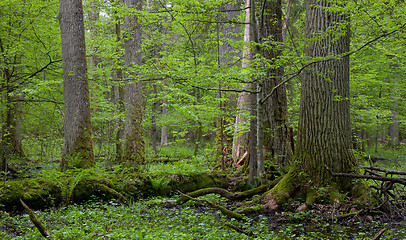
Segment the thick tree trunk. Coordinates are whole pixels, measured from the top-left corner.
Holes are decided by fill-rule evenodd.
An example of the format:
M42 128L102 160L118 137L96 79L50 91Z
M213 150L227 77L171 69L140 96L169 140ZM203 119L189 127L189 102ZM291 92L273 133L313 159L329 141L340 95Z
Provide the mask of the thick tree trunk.
M287 200L293 194L299 194L309 203L323 199L338 200L339 192L350 192L351 196L365 199L366 185L361 183L355 188L355 183L350 179L343 178L339 179L333 178L325 168L326 165L335 173L347 173L355 170L355 159L350 150L351 146L350 108L349 97L349 56L319 62L304 71L302 82L300 105L300 111L298 131L298 145L295 155L296 163L291 167L289 172L267 195L269 207L274 208L278 202ZM327 58L340 55L349 52L350 46L348 15L328 9L334 5L326 0L307 0L305 24L305 36L308 41L304 53L310 58ZM320 196L319 187L328 189L324 196Z
M285 85L281 85L264 103L264 116L263 120L264 134L264 145L267 151L267 159L271 159L280 166L284 167L288 165L292 157L292 152L287 123L288 122L286 89ZM282 8L280 0L267 0L263 5L263 17L260 32L261 42L270 41L274 41L262 48L262 55L268 60L271 65L266 71L266 78L263 82L263 86L264 96L268 95L276 85L280 84L284 69L276 61L282 53L279 49L282 40Z
M61 163L61 169L66 169L72 167L85 168L93 166L95 162L94 158L90 107L88 82L87 73L86 55L82 0L59 0L59 7L60 11L59 15L62 44L63 76L65 111L64 130L65 140L63 157Z
M143 102L142 91L142 83L139 81L134 83L134 79L137 75L136 71L133 67L137 65L141 65L142 57L141 53L139 52L141 44L141 25L138 20L138 17L133 13L126 15L125 21L126 30L129 37L125 45L125 63L128 70L127 78L130 80L126 81L124 98L125 112L124 135L124 140L122 160L124 162L132 163L134 167L137 167L144 162L144 145L142 123ZM125 0L125 5L129 8L141 10L142 6L142 0Z
M351 153L351 132L349 90L349 56L334 60L330 60L315 64L310 68L304 71L302 81L298 135L298 144L296 158L301 161L314 179L322 185L329 175L324 168L324 163L334 172L347 172L354 167L354 157ZM349 52L350 48L349 21L348 16L342 13L322 10L333 5L325 0L321 1L311 0L307 2L305 36L310 41L305 49L305 54L311 58L326 57L343 54ZM311 39L321 33L328 34L324 38L317 40ZM331 34L331 30L335 30L336 34ZM344 29L340 28L348 25Z

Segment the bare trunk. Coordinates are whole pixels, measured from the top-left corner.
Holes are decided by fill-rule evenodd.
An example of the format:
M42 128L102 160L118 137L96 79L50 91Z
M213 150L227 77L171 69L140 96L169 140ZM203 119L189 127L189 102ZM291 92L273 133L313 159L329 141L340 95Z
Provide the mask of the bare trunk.
M232 155L234 162L241 158L245 151L247 151L248 143L248 131L244 129L244 125L247 125L247 120L246 116L249 116L249 104L250 100L248 92L243 92L238 95L237 106L237 111L238 111L235 122L235 127L233 140ZM245 4L245 15L244 36L244 41L246 44L243 51L242 68L249 68L249 63L251 56L250 52L251 52L250 48L248 45L251 39L250 36L251 35L250 28L250 2L251 1L247 0ZM247 88L249 86L243 86L243 88Z
M158 134L156 122L156 118L158 106L159 104L157 100L155 100L155 101L152 105L152 112L151 123L152 127L151 132L152 148L155 154L157 153L157 148ZM155 99L157 96L157 87L155 83L153 85L153 92L155 96Z
M60 10L59 15L62 44L63 78L65 110L64 133L65 137L64 152L61 164L61 169L65 169L73 167L86 168L93 166L95 163L93 151L93 147L89 92L87 73L86 53L85 42L82 0L60 0L59 5Z
M389 147L392 148L398 147L400 144L399 131L398 108L398 104L399 100L397 99L394 100L394 105L392 111L391 121L391 125L389 127Z
M283 21L282 28L282 37L283 41L285 41L287 37L287 34L288 24L290 16L291 10L293 6L294 2L294 0L287 0L285 14Z
M128 70L127 78L131 80L126 81L125 88L125 94L124 98L125 112L124 135L124 140L122 161L130 163L136 168L144 162L144 145L142 123L142 114L143 110L142 99L143 101L142 92L142 83L140 81L133 83L137 75L136 70L132 69L134 65L141 65L142 57L140 51L139 53L141 42L141 25L138 20L138 18L133 12L125 17L126 31L128 31L129 38L125 45L125 63ZM139 10L142 8L142 0L125 0L125 5L129 8Z
M240 24L222 24L224 25L218 25L217 35L218 33L218 68L226 73L234 66L239 66L239 62L236 62L235 57L240 56L240 50L234 46L233 43L241 39L240 32ZM216 122L217 133L216 139L217 137L216 149L218 149L216 154L221 156L222 167L224 168L224 163L227 157L229 145L231 145L227 139L225 129L226 129L225 125L229 116L227 112L227 105L230 105L236 97L235 95L229 95L227 96L220 91L217 95L217 98L227 98L231 101L226 102L220 101L218 108L218 118ZM240 1L238 0L235 2L231 2L226 4L221 8L228 13L223 19L218 19L221 21L238 21L240 13ZM223 86L219 83L217 87L222 90Z
M334 172L347 172L353 169L355 159L351 152L351 132L349 90L349 56L337 59L320 62L305 70L302 79L298 133L298 144L296 157L309 175L316 183L324 185L330 178L329 173L324 169L325 164ZM310 58L329 57L333 54L338 55L346 53L350 50L349 21L348 16L343 13L323 10L333 6L329 1L307 0L305 34L309 42L304 52ZM348 181L340 179L337 183L344 191L353 186ZM313 40L314 36L324 32L323 39ZM331 31L341 34L335 36ZM343 30L342 26L347 26Z
M118 98L116 102L118 109L117 108L119 115L123 115L125 111L124 106L124 99L125 91L124 87L121 83L120 85L120 80L123 80L123 72L121 68L119 66L115 72L117 80L119 80L119 83L117 84L118 94ZM123 152L122 147L122 143L124 135L124 123L123 121L120 117L117 122L117 129L115 141L116 147L116 154L115 159L119 161L122 159L122 154ZM120 44L122 40L121 37L121 24L120 17L116 16L115 32L116 36L116 41ZM116 0L117 2L122 3L123 0Z
M167 146L168 142L168 129L166 125L165 124L162 126L161 133L161 146L163 147ZM167 115L167 108L168 100L164 98L163 100L162 113L163 118L165 118Z

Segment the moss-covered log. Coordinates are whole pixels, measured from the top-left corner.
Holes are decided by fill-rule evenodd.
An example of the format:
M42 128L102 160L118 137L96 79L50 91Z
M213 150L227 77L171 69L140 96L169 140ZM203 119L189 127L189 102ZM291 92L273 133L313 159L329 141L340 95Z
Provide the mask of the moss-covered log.
M154 195L160 195L167 196L178 190L191 190L193 191L202 187L222 187L227 186L229 182L227 178L221 175L200 174L188 175L172 175L163 178L168 180L163 182L159 186L155 186L150 176L138 173L97 174L93 169L84 169L86 170L61 172L55 171L39 178L11 181L0 181L0 208L10 210L22 209L20 202L20 198L33 209L42 209L72 202L81 202L89 200L94 196L104 199L114 198L124 203L128 202L127 198L136 199L142 197Z

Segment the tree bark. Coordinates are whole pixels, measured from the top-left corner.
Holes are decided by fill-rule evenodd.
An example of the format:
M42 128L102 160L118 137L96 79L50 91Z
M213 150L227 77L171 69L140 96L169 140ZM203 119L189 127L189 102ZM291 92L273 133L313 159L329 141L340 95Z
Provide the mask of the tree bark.
M141 46L141 38L142 34L141 29L141 25L135 12L133 12L126 15L125 19L125 23L128 39L125 45L125 63L128 71L127 78L131 80L126 81L124 101L125 109L124 138L123 152L122 161L125 162L132 163L135 168L144 162L144 144L142 122L143 102L142 91L142 82L139 81L132 84L137 75L135 67L142 64L142 56L139 51ZM125 0L125 4L127 8L131 9L142 10L142 0Z
M65 109L64 132L65 140L63 157L61 163L61 169L65 170L72 167L85 168L92 167L95 163L93 149L91 118L88 81L87 74L87 69L84 26L82 0L59 0L59 19L61 32L62 48L63 72L63 81Z
M271 159L281 167L288 166L293 154L289 136L287 108L286 86L282 85L265 101L263 106L264 112L263 124L264 130L264 145L267 151L267 159ZM269 94L275 86L281 82L284 70L277 61L281 54L280 45L283 41L282 36L282 9L281 0L267 0L263 5L263 17L260 29L261 42L267 45L261 49L262 54L269 62L270 66L266 70L266 77L263 82L263 91L265 96Z
M349 57L345 56L319 62L314 64L305 70L302 78L297 147L295 154L295 162L284 177L267 195L268 206L273 209L281 202L285 201L294 194L299 195L311 204L319 199L335 201L341 192L349 192L351 196L364 201L367 197L367 185L363 182L354 182L350 179L342 179L332 178L324 166L326 166L334 172L347 173L355 172L355 158L351 152L351 136L349 90ZM306 8L305 29L306 45L304 53L311 59L328 58L349 52L350 48L349 27L349 19L347 15L341 12L333 11L332 7L340 7L326 0L308 0ZM317 191L321 187L329 190L322 198Z
M306 69L303 74L302 81L298 135L298 144L296 158L301 161L313 178L322 184L327 180L328 173L323 169L326 164L332 171L345 173L353 169L355 159L349 150L351 149L351 132L349 90L349 57L346 56L335 60L329 60L314 64L312 68ZM309 58L328 57L349 52L350 48L349 21L348 16L342 13L322 10L334 6L330 2L325 0L321 1L309 0L306 7L305 32L305 37L309 41L304 51ZM320 34L326 34L326 36L319 40L312 39ZM334 29L336 34L329 33ZM343 30L338 27L346 26Z

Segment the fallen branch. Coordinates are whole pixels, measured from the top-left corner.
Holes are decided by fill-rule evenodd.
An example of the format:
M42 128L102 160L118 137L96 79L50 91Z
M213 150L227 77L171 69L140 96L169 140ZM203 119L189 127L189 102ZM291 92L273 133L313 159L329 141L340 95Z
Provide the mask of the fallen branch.
M240 233L242 233L248 236L253 236L253 234L250 230L250 232L248 232L230 223L226 222L222 223L226 226L227 226L231 228Z
M383 172L387 174L396 175L406 175L406 172L402 171L389 170L376 167L371 166L367 166L365 167L364 168L364 169L373 170Z
M27 210L31 221L39 231L40 232L42 236L46 238L51 236L36 216L34 212L20 199L20 201L24 208Z
M385 228L382 229L371 239L374 240L380 239L380 238L387 229Z
M200 199L194 198L188 195L183 193L178 190L177 192L183 196L189 199L194 201L207 203L210 206L219 210L225 215L230 218L233 218L237 220L244 220L243 216L242 215L229 210L208 200L204 199Z
M325 167L330 174L335 177L345 177L349 178L366 179L370 179L382 181L388 181L401 184L406 185L406 180L401 178L386 177L382 176L368 175L362 175L346 173L336 173L332 172L332 170L325 165Z
M206 188L202 189L189 193L188 194L189 197L196 197L203 196L209 194L215 193L230 200L235 200L244 199L264 192L268 189L268 185L262 185L257 188L249 190L243 192L239 192L233 193L221 188ZM183 196L179 198L178 197L177 204L182 204L188 201L190 198Z

